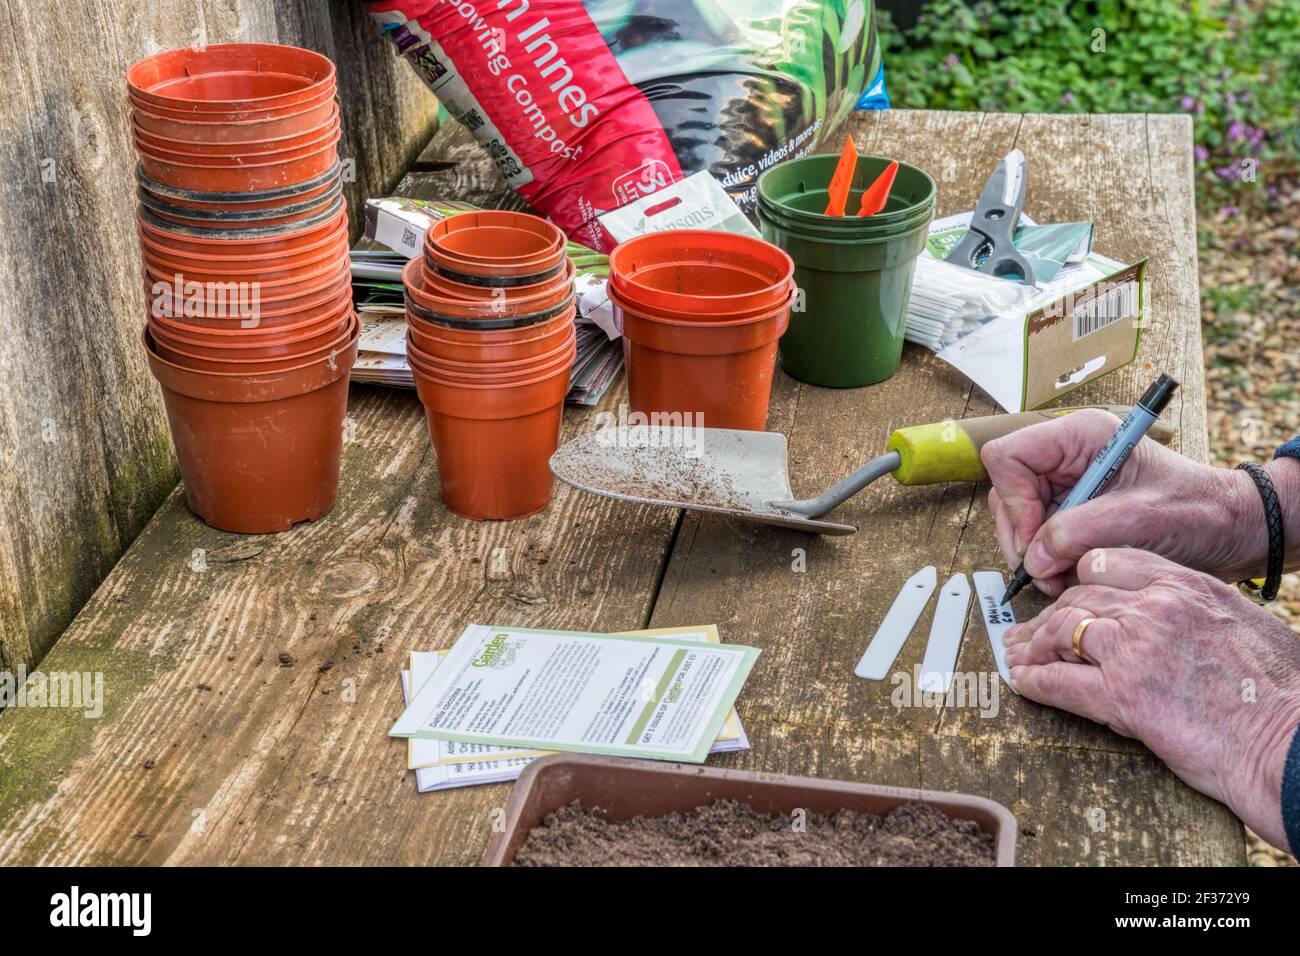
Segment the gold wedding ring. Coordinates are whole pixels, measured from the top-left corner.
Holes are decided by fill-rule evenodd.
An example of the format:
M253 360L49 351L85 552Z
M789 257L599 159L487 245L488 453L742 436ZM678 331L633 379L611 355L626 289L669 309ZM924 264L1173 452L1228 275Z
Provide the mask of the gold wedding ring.
M1081 639L1088 626L1095 622L1096 618L1085 618L1078 623L1073 631L1071 644L1073 653L1076 658L1083 660L1081 649Z

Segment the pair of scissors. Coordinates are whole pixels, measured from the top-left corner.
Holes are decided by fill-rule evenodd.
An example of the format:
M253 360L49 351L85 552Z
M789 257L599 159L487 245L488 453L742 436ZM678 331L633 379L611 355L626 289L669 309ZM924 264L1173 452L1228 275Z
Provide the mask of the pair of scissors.
M998 165L986 184L973 214L968 231L959 244L945 257L945 261L1001 278L1017 278L1027 286L1036 286L1031 265L1014 247L1013 238L1021 213L1026 193L1027 161L1021 149L1013 149ZM986 254L987 258L981 262L980 257Z

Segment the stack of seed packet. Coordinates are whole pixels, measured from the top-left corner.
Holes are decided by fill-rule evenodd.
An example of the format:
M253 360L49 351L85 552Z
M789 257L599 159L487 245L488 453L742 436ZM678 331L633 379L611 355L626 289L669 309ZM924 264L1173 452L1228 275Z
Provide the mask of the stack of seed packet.
M733 705L759 652L752 648L721 643L716 626L667 628L610 635L469 625L451 650L413 653L400 678L406 710L390 733L407 741L407 766L414 774L418 793L515 780L532 760L558 750L701 762L709 755L750 749L750 743ZM452 698L463 703L473 693L489 694L499 704L500 727L475 721L476 735L463 730L443 702ZM630 672L644 675L639 683L627 683Z

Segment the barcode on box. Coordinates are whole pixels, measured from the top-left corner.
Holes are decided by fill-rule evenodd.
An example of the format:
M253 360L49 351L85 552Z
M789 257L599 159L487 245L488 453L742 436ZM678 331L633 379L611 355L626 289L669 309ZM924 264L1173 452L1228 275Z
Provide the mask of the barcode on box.
M1077 341L1106 327L1123 318L1136 318L1138 313L1138 288L1136 282L1125 282L1112 285L1100 287L1096 295L1085 301L1074 304L1070 314L1073 322L1073 340Z

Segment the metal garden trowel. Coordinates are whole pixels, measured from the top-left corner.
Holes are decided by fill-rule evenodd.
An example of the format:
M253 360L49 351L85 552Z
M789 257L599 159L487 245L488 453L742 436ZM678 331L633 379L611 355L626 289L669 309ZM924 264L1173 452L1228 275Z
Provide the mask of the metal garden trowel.
M786 437L781 433L647 425L599 429L566 443L553 454L549 466L557 478L584 491L627 501L711 512L822 534L843 535L856 533L857 527L819 519L876 479L890 473L903 485L923 485L955 481L979 481L987 478L978 453L986 442L1032 424L1043 422L1080 409L1076 407L974 418L898 429L890 435L886 451L814 498L795 500L789 483ZM1147 434L1167 445L1173 435L1172 427L1158 421ZM1126 406L1083 406L1103 408L1122 418L1131 410Z

